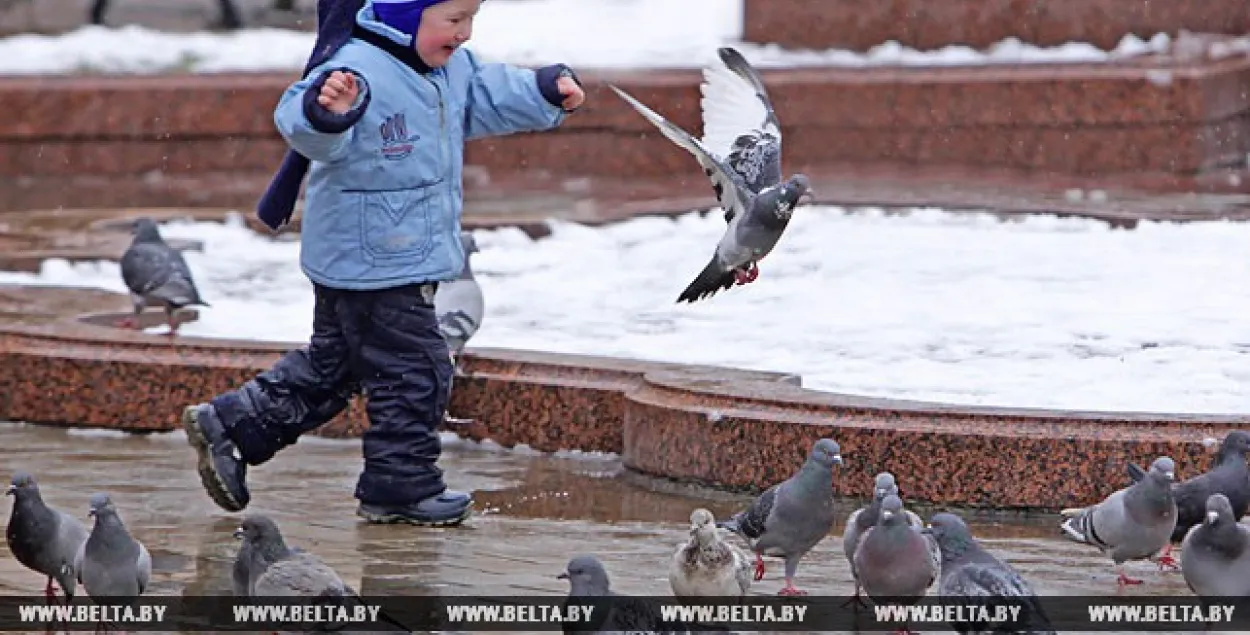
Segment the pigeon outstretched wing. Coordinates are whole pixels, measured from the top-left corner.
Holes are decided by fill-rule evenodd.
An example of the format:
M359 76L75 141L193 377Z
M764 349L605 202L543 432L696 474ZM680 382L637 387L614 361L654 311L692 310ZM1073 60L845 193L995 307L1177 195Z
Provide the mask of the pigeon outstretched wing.
M615 86L610 86L612 90L659 130L666 137L675 144L691 153L703 168L705 174L711 181L718 201L725 210L727 219L731 219L736 215L744 213L751 195L739 174L731 169L709 150L698 140L625 92Z
M737 50L728 47L717 49L721 65L710 65L703 70L704 81L700 87L702 95L701 104L704 129L703 146L740 176L746 188L755 193L780 182L782 137L780 125L764 84L756 71Z

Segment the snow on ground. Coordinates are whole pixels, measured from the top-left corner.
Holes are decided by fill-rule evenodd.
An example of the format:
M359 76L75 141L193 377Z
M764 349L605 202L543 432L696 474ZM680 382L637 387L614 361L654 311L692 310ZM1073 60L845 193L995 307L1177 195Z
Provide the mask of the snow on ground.
M908 216L826 207L802 208L775 253L762 264L760 280L693 306L675 304L675 297L705 264L724 225L718 215L687 214L676 219L642 218L599 229L553 221L554 235L534 242L513 228L479 232L474 264L487 298L486 324L470 346L516 348L711 364L800 373L808 387L823 390L969 404L1179 412L1245 412L1250 391L1250 262L1244 257L1250 225L1219 222L1184 224L1142 223L1134 231L1114 230L1097 221L1037 216L1006 223L989 216L916 209ZM165 236L205 240L206 252L187 255L210 307L200 321L183 326L188 335L301 342L310 333L311 288L297 266L298 243L274 241L248 231L237 221L226 224L177 222L164 226ZM48 261L39 275L0 272L0 282L87 285L123 292L117 264Z
M1102 62L1168 48L1168 34L1159 33L1148 41L1127 34L1113 51L1105 51L1087 43L1073 42L1053 47L1036 47L1011 37L981 51L961 45L930 51L916 51L888 41L865 53L842 50L792 51L740 42L742 13L741 0L681 0L677 9L672 0L515 0L483 3L470 47L484 59L530 65L563 62L579 68L665 67L699 67L713 59L717 47L728 44L739 47L750 61L761 66L835 65L853 67L889 65L955 65ZM312 33L273 29L247 29L232 33L163 33L136 26L113 28L90 26L57 36L21 35L0 39L0 74L117 73L149 73L183 70L201 72L259 71L294 71L303 67L314 40Z

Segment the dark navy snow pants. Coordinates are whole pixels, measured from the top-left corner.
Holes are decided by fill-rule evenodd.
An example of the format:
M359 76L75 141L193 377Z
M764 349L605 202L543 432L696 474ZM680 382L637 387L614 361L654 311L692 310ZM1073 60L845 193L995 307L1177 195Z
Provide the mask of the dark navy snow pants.
M406 505L444 492L443 472L435 465L442 449L436 429L447 407L453 370L448 347L438 328L429 285L412 285L376 291L337 290L315 285L315 307L312 339L306 347L289 352L271 368L234 390L215 397L211 402L246 463L258 466L305 433L322 425L344 410L351 395L362 388L366 397L369 426L363 436L364 467L354 495L363 502L376 505Z

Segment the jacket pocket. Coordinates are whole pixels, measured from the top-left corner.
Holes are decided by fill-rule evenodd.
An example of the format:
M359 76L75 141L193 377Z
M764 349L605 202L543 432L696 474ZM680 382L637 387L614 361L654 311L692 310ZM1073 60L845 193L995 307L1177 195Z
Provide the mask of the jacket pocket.
M434 243L434 228L433 217L441 194L437 186L443 182L442 178L425 181L411 188L368 190L344 190L348 194L354 194L360 198L360 239L363 250L368 259L376 263L393 259L420 260L429 255Z

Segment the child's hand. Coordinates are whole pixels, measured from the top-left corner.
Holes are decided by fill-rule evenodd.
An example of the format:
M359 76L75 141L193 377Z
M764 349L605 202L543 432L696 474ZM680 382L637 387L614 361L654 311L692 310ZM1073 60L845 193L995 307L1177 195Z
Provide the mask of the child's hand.
M577 109L583 103L585 98L584 91L572 77L566 75L559 77L557 84L557 88L560 94L566 97L560 106L567 111L571 111Z
M328 110L336 114L343 114L349 111L360 93L354 74L341 71L334 71L327 79L323 85L317 100L319 104Z

